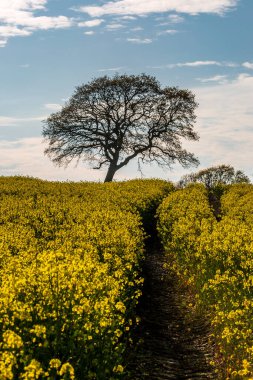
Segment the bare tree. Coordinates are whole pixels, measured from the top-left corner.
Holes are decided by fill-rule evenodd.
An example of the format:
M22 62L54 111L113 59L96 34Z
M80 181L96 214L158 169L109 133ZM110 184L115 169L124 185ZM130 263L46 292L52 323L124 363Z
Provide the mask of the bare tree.
M49 118L44 122L43 135L49 144L45 152L56 165L68 165L74 159L86 161L93 164L93 169L99 169L103 167L109 167L104 182L112 181L116 171L128 164L130 160L139 157L143 163L155 162L159 165L171 167L173 163L178 162L185 167L198 164L198 160L190 153L183 149L181 139L197 140L198 136L192 127L195 121L195 109L197 105L193 94L188 90L183 90L173 87L161 88L160 84L154 77L143 74L130 76L118 74L111 78L106 76L95 79L88 83L76 88L75 93L59 112L51 114Z

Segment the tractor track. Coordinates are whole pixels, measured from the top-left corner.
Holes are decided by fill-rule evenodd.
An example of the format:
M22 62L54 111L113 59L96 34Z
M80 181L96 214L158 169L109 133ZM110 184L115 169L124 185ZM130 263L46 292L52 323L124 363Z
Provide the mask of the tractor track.
M189 294L185 286L180 284L179 280L176 275L163 267L166 260L161 248L158 244L153 244L147 249L146 256L143 266L143 273L145 281L143 291L138 310L138 314L141 318L141 322L136 333L136 341L141 340L130 357L129 374L127 380L142 380L193 379L218 379L209 363L213 356L212 348L210 343L208 323L199 316L193 313L187 306L189 302Z

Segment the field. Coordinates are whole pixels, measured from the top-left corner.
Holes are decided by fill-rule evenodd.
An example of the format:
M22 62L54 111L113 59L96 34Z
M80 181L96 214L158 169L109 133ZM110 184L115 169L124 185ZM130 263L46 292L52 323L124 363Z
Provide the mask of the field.
M49 183L33 179L19 178L2 178L0 183L1 207L0 235L1 239L1 293L0 308L1 338L1 356L0 369L1 379L75 379L91 379L116 378L124 372L122 362L125 349L131 342L131 328L136 324L135 307L141 292L142 280L139 269L143 253L145 235L143 225L152 223L151 217L160 201L171 189L171 185L159 180L149 181L135 181L118 184L99 184L89 183L73 184Z
M196 307L206 314L211 322L212 332L216 347L216 355L213 362L224 379L248 379L253 377L253 338L252 334L253 326L252 312L253 300L253 246L252 221L253 190L252 185L235 185L224 188L224 193L221 198L221 214L217 221L208 200L208 193L202 185L192 185L185 189L173 193L167 197L159 207L159 225L158 229L170 262L181 277L186 279L194 290Z
M0 177L0 269L1 275L0 296L0 379L66 379L115 379L129 376L126 359L129 351L134 350L133 337L137 325L143 323L138 319L137 306L143 291L143 263L146 253L145 247L150 241L146 235L156 235L156 221L159 237L163 244L167 271L175 273L180 281L186 283L192 298L192 304L188 307L210 321L210 327L215 348L212 363L219 379L250 379L253 375L252 300L253 274L253 242L252 225L253 185L234 185L224 187L220 201L222 214L216 218L204 187L200 185L192 185L177 191L171 183L160 180L138 180L116 183L53 183L31 178L15 177Z

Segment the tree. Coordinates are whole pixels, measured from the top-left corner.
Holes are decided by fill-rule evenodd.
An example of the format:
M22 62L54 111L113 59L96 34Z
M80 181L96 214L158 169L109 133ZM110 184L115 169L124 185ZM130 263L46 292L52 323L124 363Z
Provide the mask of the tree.
M217 186L222 185L238 183L249 183L250 181L248 177L240 170L236 171L231 165L224 165L215 166L202 170L196 173L193 173L183 176L179 182L179 187L184 187L188 184L197 182L198 183L203 183L207 189L211 189Z
M157 80L153 77L145 74L128 76L118 74L111 78L106 76L95 79L88 83L77 87L75 93L59 112L51 114L48 119L44 122L43 135L49 144L45 152L57 166L67 165L74 159L86 161L95 164L94 169L108 167L105 182L112 181L115 173L137 156L143 163L155 161L158 165L170 167L173 163L178 162L184 167L198 164L198 160L193 155L182 148L181 139L197 140L198 136L193 129L195 118L194 112L197 105L193 94L188 90L183 90L173 87L162 88Z

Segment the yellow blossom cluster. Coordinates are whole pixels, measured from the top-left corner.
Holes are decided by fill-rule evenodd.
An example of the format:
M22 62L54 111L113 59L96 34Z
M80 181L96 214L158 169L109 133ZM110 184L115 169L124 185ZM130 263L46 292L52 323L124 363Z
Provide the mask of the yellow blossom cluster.
M216 365L220 366L221 379L248 379L253 378L253 250L253 235L252 231L253 223L252 213L253 197L253 185L233 185L228 187L221 199L221 221L216 220L208 200L208 194L205 188L200 185L192 185L184 189L174 192L165 199L159 208L159 224L158 229L171 264L182 277L186 278L196 293L196 301L201 311L208 314L211 321L213 333L217 349Z
M0 374L0 380L31 379L71 380L78 379L115 379L121 377L124 372L123 359L126 346L131 339L131 329L134 324L136 304L141 293L142 279L139 272L145 235L142 225L151 223L151 216L161 199L172 190L172 185L160 180L134 181L107 184L93 183L53 183L30 178L16 177L2 178L0 180Z

